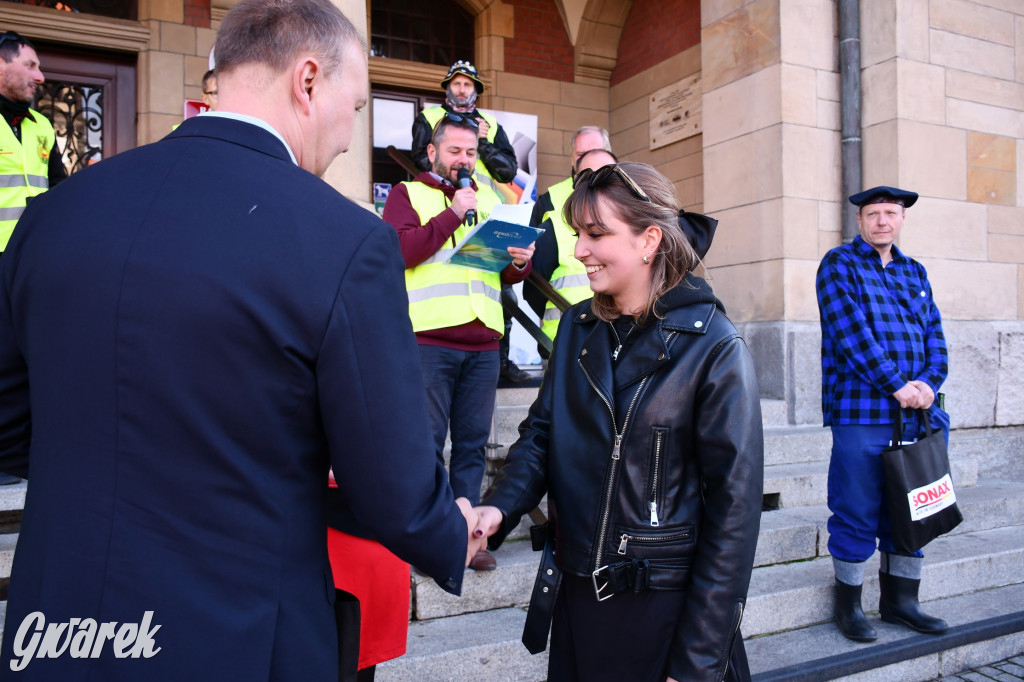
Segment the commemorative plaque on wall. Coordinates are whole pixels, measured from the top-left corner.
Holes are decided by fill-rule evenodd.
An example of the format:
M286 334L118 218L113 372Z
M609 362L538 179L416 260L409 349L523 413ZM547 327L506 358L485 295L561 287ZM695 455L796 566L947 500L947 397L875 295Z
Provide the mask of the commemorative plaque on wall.
M701 133L702 129L702 103L701 80L699 75L693 75L658 90L651 95L649 101L650 141L650 150L656 149Z

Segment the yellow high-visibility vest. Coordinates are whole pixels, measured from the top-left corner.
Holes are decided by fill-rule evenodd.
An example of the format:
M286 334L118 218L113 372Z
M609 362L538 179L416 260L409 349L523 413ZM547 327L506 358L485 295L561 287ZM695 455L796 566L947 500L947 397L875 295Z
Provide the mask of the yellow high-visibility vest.
M575 258L574 253L577 239L575 234L563 218L563 208L573 190L572 178L568 178L548 188L553 208L544 214L543 220L550 219L557 246L558 264L551 276L551 285L571 304L593 297L593 293L590 288L585 266ZM549 300L546 305L541 327L543 332L554 341L561 314L560 310Z
M29 114L20 122L21 138L20 142L7 122L0 122L0 251L4 250L29 198L45 192L48 188L48 167L50 154L55 141L55 133L49 121L39 113L30 109Z
M446 263L454 251L451 238L431 258L405 271L410 317L415 332L458 326L479 319L499 336L503 335L504 323L500 295L501 283L499 274ZM449 204L443 192L419 181L403 182L406 187L412 207L424 224L448 208ZM485 220L495 205L500 204L500 198L486 186L479 186L477 193L477 221ZM462 224L453 236L455 244L459 242L470 228Z
M487 169L482 160L478 157L476 161L474 172L474 178L479 186L487 186L496 192L496 181ZM486 139L489 143L493 144L496 138L499 125L496 119L491 115L477 109L476 114L485 120L489 127ZM446 110L441 105L423 110L424 116L432 131L444 115Z

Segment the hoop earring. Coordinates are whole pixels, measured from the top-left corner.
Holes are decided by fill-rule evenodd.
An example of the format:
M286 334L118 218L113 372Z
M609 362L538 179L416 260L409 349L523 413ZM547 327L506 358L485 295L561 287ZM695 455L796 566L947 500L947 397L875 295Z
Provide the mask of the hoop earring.
M643 263L645 264L649 264L650 262L649 257L645 255L643 258Z

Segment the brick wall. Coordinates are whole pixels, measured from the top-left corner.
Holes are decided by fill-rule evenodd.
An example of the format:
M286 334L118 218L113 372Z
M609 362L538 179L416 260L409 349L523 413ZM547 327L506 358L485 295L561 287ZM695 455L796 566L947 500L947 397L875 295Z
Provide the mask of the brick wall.
M211 0L184 0L184 24L190 26L202 28L210 28L211 22Z
M618 51L618 61L611 78L611 84L615 85L691 47L700 43L700 0L635 0L623 28Z
M513 6L515 14L515 37L511 40L505 40L504 55L505 72L568 82L573 82L574 62L574 51L555 3L550 0L505 0L505 4Z

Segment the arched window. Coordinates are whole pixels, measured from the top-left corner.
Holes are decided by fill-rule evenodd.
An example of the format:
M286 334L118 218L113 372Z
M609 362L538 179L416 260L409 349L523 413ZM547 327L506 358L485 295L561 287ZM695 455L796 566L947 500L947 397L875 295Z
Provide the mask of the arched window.
M448 66L460 59L474 61L474 18L453 0L373 0L371 4L370 27L371 38L370 55L422 63Z

